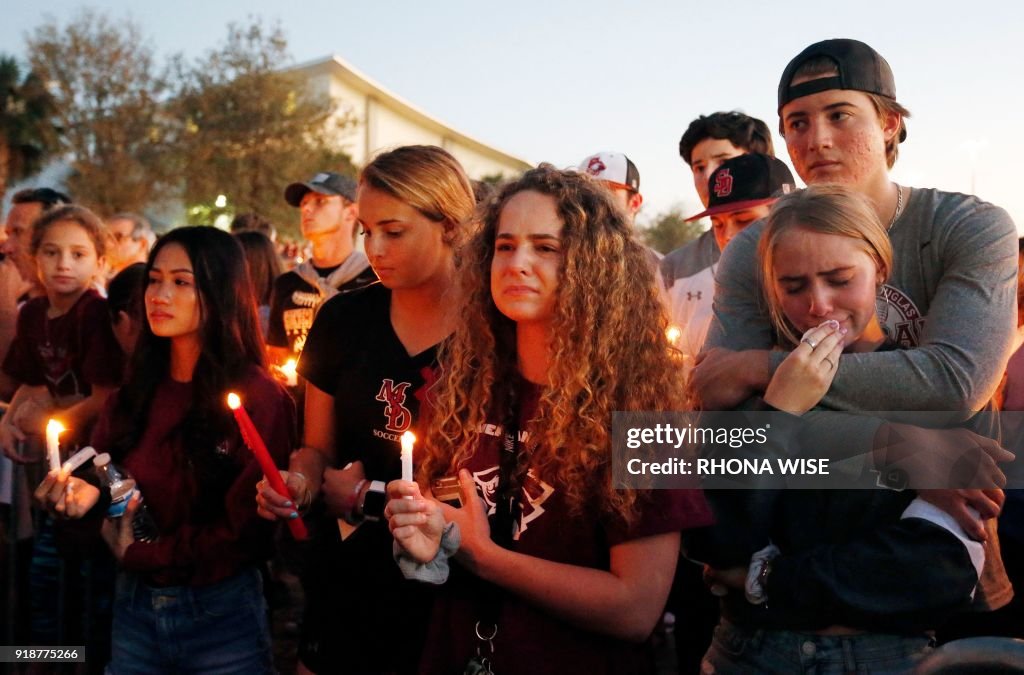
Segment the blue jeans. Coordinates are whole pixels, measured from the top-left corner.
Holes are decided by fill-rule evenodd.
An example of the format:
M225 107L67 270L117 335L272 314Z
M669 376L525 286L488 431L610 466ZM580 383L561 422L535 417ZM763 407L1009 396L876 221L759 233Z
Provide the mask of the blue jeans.
M233 577L208 586L196 587L150 587L133 574L122 572L118 576L113 610L112 659L107 671L112 675L136 673L202 673L212 675L273 673L271 640L261 579L256 568L247 568Z
M827 636L793 631L753 629L740 627L723 619L715 631L713 641L702 663L701 675L770 674L844 675L849 673L902 674L911 672L917 663L932 649L933 639L927 635L911 636L872 633L846 636Z

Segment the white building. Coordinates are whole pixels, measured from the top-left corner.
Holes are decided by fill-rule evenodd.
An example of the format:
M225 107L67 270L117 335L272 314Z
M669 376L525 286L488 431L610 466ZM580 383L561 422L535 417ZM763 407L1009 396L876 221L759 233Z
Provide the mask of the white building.
M328 95L339 104L339 115L350 114L357 123L347 128L338 140L342 150L349 154L354 164L362 167L379 152L404 145L415 144L437 145L449 151L463 166L470 177L476 179L500 174L511 178L531 167L531 163L461 133L382 87L339 57L333 56L295 66L294 71L306 77L313 92Z

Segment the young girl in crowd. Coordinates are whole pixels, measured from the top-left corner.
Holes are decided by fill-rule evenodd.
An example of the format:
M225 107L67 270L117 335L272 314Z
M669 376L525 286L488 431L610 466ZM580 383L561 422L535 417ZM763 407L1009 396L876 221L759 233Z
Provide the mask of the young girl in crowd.
M475 207L471 184L457 161L448 152L433 146L408 146L380 155L362 170L358 192L359 219L365 238L365 250L381 283L331 299L320 309L304 348L298 371L306 378L305 444L291 459L287 482L301 509L320 495L328 517L321 520L305 579L307 606L299 652L300 667L313 672L407 672L415 669L428 625L430 588L404 580L392 558L392 542L383 517L385 482L400 476L399 438L410 429L422 435L419 412L425 389L433 380L438 345L451 333L462 306L453 286L454 248ZM296 507L264 485L257 499L264 517L295 518ZM403 607L396 619L393 607Z
M18 461L23 460L17 449L17 442L26 440L26 434L42 435L49 415L53 412L45 406L29 403L33 389L45 387L54 407L60 411L60 421L69 431L60 439L69 446L77 440L84 441L107 398L121 382L122 372L121 352L111 330L105 301L92 286L103 268L106 234L102 221L89 210L75 205L66 205L47 212L32 226L31 251L36 260L39 279L47 295L28 301L19 311L16 337L4 361L3 370L21 385L13 398L0 426L0 442L6 455ZM32 406L32 410L19 410L23 405Z
M294 407L287 393L265 373L263 346L241 247L231 236L211 227L184 227L162 236L150 254L144 300L148 322L139 338L127 381L105 411L93 436L93 445L134 476L159 535L155 542L134 541L131 522L138 503L134 497L124 518L103 523L103 536L120 565L113 610L111 673L209 672L273 672L269 627L257 564L271 554L273 527L256 516L253 498L261 469L241 437L225 399L228 392L237 392L275 460L282 466L293 446ZM96 521L105 514L108 497L84 480L52 471L37 490L36 497L62 516Z
M40 448L48 417L57 417L68 430L60 438L65 449L84 443L107 397L121 384L123 356L111 330L106 302L93 287L102 272L107 239L105 227L97 216L81 206L67 205L48 211L33 224L30 248L36 262L38 278L47 295L25 302L18 315L16 335L3 364L4 372L20 385L0 425L0 445L6 455L17 462L31 461L31 452L24 454L19 448ZM71 635L70 628L58 626L59 588L59 568L52 520L43 520L34 538L30 572L31 635L35 644L55 644L62 630Z
M740 490L711 494L723 542L758 541L772 544L752 554L750 565L727 570L708 570L711 581L733 589L723 600L722 620L706 658L706 667L717 673L796 672L813 663L816 667L877 672L908 672L931 644L930 634L943 618L969 604L983 565L984 551L949 515L909 491L871 490L790 490L763 496ZM819 185L782 197L773 207L762 234L759 251L766 301L777 333L794 348L775 373L763 396L767 408L800 416L816 407L829 389L840 355L897 348L886 336L875 310L875 297L892 268L892 248L887 233L865 197L840 186ZM722 503L758 498L762 531L748 519L724 519L722 513L737 513ZM716 551L701 551L695 557L713 561Z
M429 562L437 552L445 520L457 524L462 538L452 575L438 595L420 672L462 672L470 661L487 662L499 673L632 673L652 667L645 644L663 610L678 556L680 528L708 523L706 506L695 492L617 490L611 485L611 411L677 409L683 401L681 367L665 337L666 324L645 252L605 190L585 175L544 165L503 188L484 213L482 228L465 250L462 286L465 300L454 335L446 347L417 475L425 488L443 477L459 476L463 506L456 509L422 497L417 483L392 482L387 509L396 541L414 560ZM395 617L405 608L397 602L388 609Z

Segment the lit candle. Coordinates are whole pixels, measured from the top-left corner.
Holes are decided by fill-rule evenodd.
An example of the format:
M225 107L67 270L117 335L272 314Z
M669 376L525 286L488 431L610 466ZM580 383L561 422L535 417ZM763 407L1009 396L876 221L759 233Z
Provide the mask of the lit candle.
M677 342L681 335L681 330L678 326L674 325L670 325L666 331L666 337L671 344L675 346Z
M240 397L232 392L227 395L228 406L232 410L244 442L253 453L259 464L268 483L278 494L288 497L294 505L295 500L283 480L262 438L242 404ZM286 521L295 540L305 540L308 534L301 517Z
M50 418L46 426L46 442L49 465L51 471L56 471L60 469L61 465L59 447L59 435L66 429L58 420Z
M413 481L413 449L416 438L412 432L406 431L401 437L401 477L403 481Z
M290 357L280 368L281 372L285 375L287 386L292 387L297 386L298 380L296 359Z

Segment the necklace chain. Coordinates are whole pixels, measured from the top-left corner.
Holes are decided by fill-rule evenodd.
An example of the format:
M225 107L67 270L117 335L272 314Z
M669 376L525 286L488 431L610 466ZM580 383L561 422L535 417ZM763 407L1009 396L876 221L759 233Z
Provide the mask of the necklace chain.
M890 221L886 229L891 229L894 224L901 214L904 206L904 199L903 188L898 184L896 184L898 195L896 208Z

